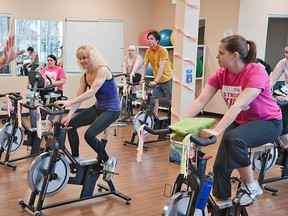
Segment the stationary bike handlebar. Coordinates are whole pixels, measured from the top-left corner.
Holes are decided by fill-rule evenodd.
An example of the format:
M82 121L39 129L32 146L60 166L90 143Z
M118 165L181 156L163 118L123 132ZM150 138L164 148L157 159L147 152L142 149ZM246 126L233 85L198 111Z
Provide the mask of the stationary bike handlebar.
M281 106L283 106L288 105L288 101L281 102L277 100L277 104Z
M124 73L120 73L120 74L113 75L114 78L117 77L123 76L128 77L128 75Z
M131 86L136 86L141 84L139 82L133 83L131 83L131 82L127 80L126 83Z
M6 97L4 96L8 95L10 99L17 102L18 101L23 99L21 98L23 98L20 94L11 92L11 93L0 94L0 99L2 97Z
M196 145L201 146L207 146L216 143L217 140L215 136L212 136L208 139L203 139L194 135L190 134L190 141L195 143ZM171 134L172 132L172 130L170 128L164 129L155 130L147 126L144 126L144 130L145 130L151 134L156 135L160 135Z
M127 78L131 77L129 76L131 75L127 75L126 73L119 73L121 74L113 75L114 78L117 77L123 76ZM133 83L129 82L131 81L126 80L126 83L131 86L141 85L138 83L140 82Z
M56 115L60 115L64 113L65 111L62 107L55 103L47 104L49 105L40 106L39 105L35 106L30 105L29 102L25 102L27 103L21 103L21 105L22 105L28 109L32 110L36 110L39 107L40 107L40 110L49 115L55 116ZM53 109L54 108L56 109Z
M279 95L273 95L274 98L279 106L283 106L288 105L288 101L286 101L282 102L276 99L276 97Z

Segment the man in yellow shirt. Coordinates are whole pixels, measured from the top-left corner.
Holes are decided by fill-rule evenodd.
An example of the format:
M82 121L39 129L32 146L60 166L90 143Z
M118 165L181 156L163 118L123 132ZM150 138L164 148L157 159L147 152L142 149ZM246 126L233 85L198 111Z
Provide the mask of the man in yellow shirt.
M173 71L169 63L169 58L168 51L163 47L158 44L161 38L160 34L156 31L152 31L148 33L147 38L149 49L145 52L144 63L141 73L141 79L140 83L143 84L145 76L149 62L153 70L153 74L154 80L149 83L151 85L157 85L157 87L153 89L153 95L155 99L155 105L154 110L156 114L158 114L159 100L160 98L164 98L171 102L172 94L172 85Z

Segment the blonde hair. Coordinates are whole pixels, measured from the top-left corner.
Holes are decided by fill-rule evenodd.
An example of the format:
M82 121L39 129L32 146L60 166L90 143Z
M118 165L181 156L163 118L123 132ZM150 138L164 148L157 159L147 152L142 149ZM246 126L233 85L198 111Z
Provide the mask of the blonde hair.
M103 57L100 51L91 45L82 45L77 49L76 54L77 61L81 69L86 72L86 68L85 70L80 63L80 62L79 58L84 56L85 57L90 58L90 59L92 66L93 70L98 68L101 66L107 66L107 62L106 61Z

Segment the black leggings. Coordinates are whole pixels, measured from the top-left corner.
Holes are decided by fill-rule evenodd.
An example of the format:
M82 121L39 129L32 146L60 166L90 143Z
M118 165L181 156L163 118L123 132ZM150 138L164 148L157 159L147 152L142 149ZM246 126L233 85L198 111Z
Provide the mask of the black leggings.
M26 68L28 64L29 66L29 63L27 63L23 65L23 69L25 77L26 76L28 76L28 68ZM33 71L40 66L38 65L40 64L33 64L29 67L31 67L31 71Z
M228 199L231 195L231 184L230 179L233 169L248 167L251 163L251 159L249 157L248 148L252 148L260 146L273 141L281 134L282 128L282 120L256 120L240 125L234 122L226 129L221 140L213 168L214 175L213 190L213 195L218 198L223 200Z
M284 105L280 106L282 113L283 129L281 135L283 135L288 134L288 105Z
M109 157L101 141L96 138L96 136L105 130L109 126L119 118L120 112L118 111L110 111L97 109L94 105L82 111L70 120L69 125L73 128L68 131L68 137L73 157L79 157L79 138L77 128L88 125L91 125L87 130L84 135L85 140L90 146L101 158L105 163L109 158Z

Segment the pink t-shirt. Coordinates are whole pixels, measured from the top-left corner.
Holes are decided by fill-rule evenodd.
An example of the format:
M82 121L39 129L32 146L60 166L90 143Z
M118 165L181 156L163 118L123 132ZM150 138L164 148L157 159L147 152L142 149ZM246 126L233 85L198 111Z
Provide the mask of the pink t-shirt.
M208 80L208 84L211 86L221 90L222 96L228 107L228 108L234 104L237 98L245 88L257 88L262 90L260 94L246 107L240 112L235 121L240 124L259 119L268 120L274 119L281 120L282 116L281 111L276 102L273 98L270 86L270 81L266 71L262 67L255 63L250 63L245 65L242 71L238 74L233 74L226 68L219 68Z
M52 81L53 82L58 81L62 78L65 78L66 80L66 75L62 67L58 66L56 66L52 68L50 67L45 67L41 70L41 74L44 78L46 83L46 85L51 83L49 81L46 77L47 75ZM63 86L61 85L56 87L58 88L56 89L63 91Z

